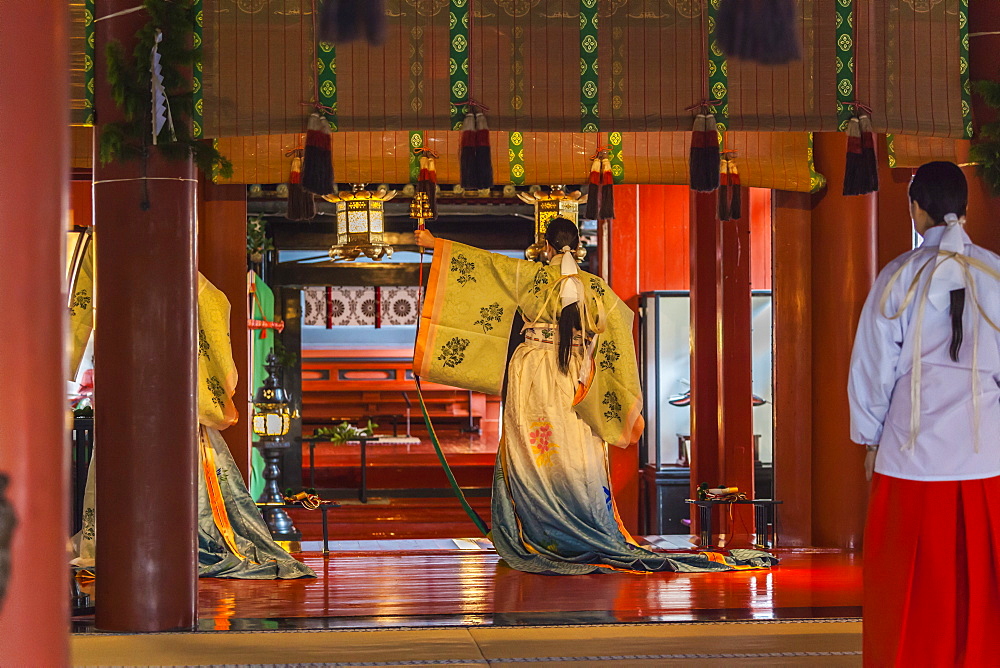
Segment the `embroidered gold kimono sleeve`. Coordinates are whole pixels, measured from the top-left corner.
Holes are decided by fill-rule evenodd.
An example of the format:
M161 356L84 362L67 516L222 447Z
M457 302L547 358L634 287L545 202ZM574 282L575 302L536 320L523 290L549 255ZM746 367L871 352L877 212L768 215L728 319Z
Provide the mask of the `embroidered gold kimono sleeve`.
M430 381L495 395L500 393L504 378L509 337L517 302L519 277L523 269L532 270L535 264L444 240L438 240L435 249L414 357L414 371L420 377Z
M414 373L429 381L499 395L505 374L508 344L515 309L520 309L526 322L556 324L560 268L507 257L445 240L437 240L414 358ZM581 272L588 312L587 320L597 326L587 333L589 341L596 337L591 370L578 393L574 409L605 442L624 448L639 438L644 424L640 413L642 401L632 335L633 312L613 292L601 278Z
M237 384L237 370L233 360L229 329L230 305L226 296L199 273L199 292L198 297L199 319L198 342L198 411L200 424L222 430L236 422L238 414L232 398Z

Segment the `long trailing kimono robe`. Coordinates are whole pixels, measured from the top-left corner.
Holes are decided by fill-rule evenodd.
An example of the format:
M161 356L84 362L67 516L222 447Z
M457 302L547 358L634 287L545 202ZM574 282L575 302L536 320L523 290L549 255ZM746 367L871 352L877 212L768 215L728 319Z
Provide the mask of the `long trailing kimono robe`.
M754 550L732 550L731 555L682 553L667 555L642 549L623 527L617 513L609 481L607 443L623 448L636 441L643 430L642 401L632 339L632 312L599 277L580 272L583 292L580 308L587 335L575 339L569 374L559 371L557 361L557 321L561 272L557 262L547 266L503 256L453 242L437 240L413 366L421 378L490 394L500 394L506 370L508 382L501 441L494 474L491 538L500 556L512 567L527 572L574 574L614 571L711 571L770 566L774 558ZM508 367L506 357L514 312L519 310L525 322L525 342L515 350ZM592 361L585 362L584 348L593 351Z
M202 473L199 477L199 576L204 577L224 577L254 579L293 578L316 575L311 569L292 557L274 542L261 515L245 485L220 431L236 422L238 415L232 399L237 380L228 327L231 307L225 295L199 273L198 405L200 426L199 442Z
M235 390L237 377L228 328L231 305L224 294L199 273L198 395L199 431L198 521L199 576L250 579L294 578L315 575L311 569L292 557L275 543L244 483L220 431L236 422L238 415L232 396ZM74 541L78 546L77 566L90 567L94 565L96 533L94 476L92 466L85 497L83 528Z

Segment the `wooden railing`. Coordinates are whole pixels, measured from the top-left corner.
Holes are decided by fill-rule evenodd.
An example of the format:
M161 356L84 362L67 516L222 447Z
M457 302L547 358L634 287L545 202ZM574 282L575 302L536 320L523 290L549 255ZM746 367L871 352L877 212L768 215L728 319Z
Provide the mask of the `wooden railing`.
M302 421L305 432L341 419L356 421L379 416L411 416L414 425L423 424L412 371L412 358L381 351L306 351L302 364L302 388L303 398ZM467 430L482 431L484 436L499 433L500 397L423 381L422 386L429 413L435 421L455 424Z

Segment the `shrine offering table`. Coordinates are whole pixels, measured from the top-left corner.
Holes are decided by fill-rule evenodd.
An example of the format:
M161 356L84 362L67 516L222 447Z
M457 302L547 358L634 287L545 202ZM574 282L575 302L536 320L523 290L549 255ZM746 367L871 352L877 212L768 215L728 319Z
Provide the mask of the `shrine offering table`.
M712 510L714 506L733 505L753 505L755 520L755 546L761 548L771 548L775 547L777 532L777 511L776 506L783 502L767 499L715 500L698 500L686 499L687 503L698 507L701 544L702 548L711 547L712 535Z
M328 511L332 508L338 508L340 505L333 503L322 503L317 509L309 508L300 502L287 503L265 502L259 502L255 505L261 510L269 508L298 509L302 509L319 510L322 514L322 530L323 554L329 554L329 536Z
M361 503L367 503L367 444L370 442L378 442L382 438L378 436L357 436L350 439L345 443L351 444L356 443L360 444L360 483L358 493L358 498ZM332 442L329 438L317 437L303 438L302 441L307 442L310 448L310 487L315 489L315 464L314 451L316 442ZM324 535L326 534L325 523L325 514L324 517Z

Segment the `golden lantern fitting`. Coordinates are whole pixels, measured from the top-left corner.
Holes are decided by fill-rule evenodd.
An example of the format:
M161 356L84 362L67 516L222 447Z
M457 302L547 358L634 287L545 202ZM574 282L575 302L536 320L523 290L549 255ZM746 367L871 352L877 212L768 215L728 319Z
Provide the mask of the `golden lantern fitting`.
M523 202L534 205L535 235L535 241L525 251L525 257L533 261L549 259L544 257L544 252L546 245L545 235L550 221L557 217L566 218L579 227L579 206L586 203L588 196L578 191L567 194L564 190L564 186L554 185L546 192L540 190L528 193L519 193L518 196ZM578 262L582 262L586 255L586 250L581 242L575 253Z
M396 194L395 190L390 191L383 187L374 192L363 189L365 184L354 184L351 192L343 191L335 195L325 195L324 199L335 204L337 225L337 244L330 248L329 255L334 260L354 260L363 255L375 260L392 257L393 248L384 241L384 202L392 199Z

